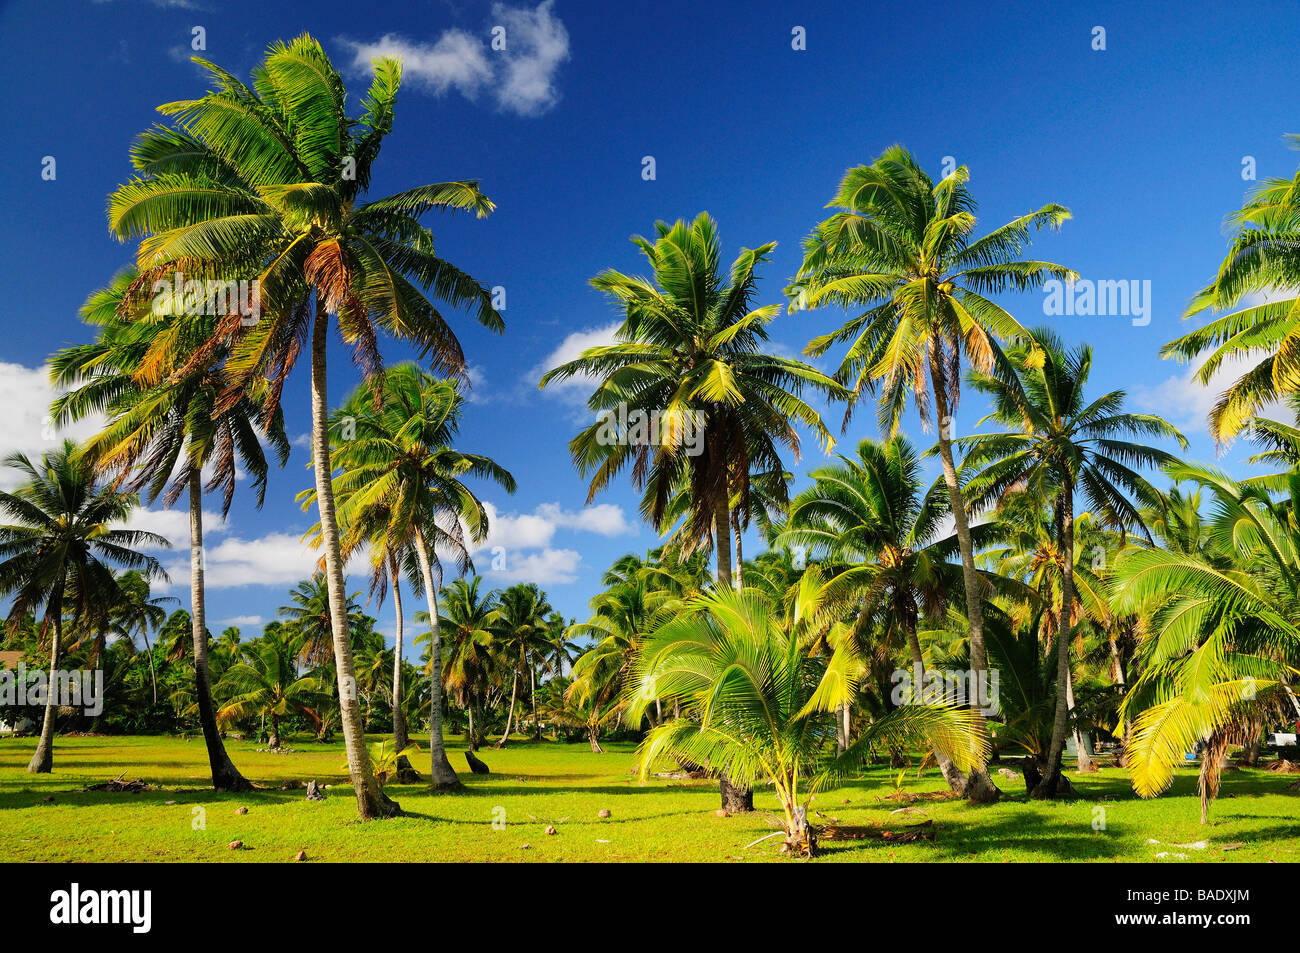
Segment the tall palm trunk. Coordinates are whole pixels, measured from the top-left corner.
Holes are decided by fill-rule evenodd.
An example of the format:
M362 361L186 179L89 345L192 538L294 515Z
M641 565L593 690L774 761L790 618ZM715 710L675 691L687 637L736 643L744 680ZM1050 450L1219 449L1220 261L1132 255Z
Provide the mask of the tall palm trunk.
M528 659L528 663L530 680L530 697L535 740L540 742L542 738L541 728L537 713L536 686L536 674L533 659L525 653Z
M508 741L512 728L517 692L518 676L518 672L515 671L512 676L511 698L508 713L507 721L502 736L494 747L501 748L505 747Z
M743 590L743 567L742 544L742 534L738 521L735 527L735 556L734 579L735 587L738 591Z
M1076 724L1072 731L1077 753L1077 770L1082 773L1096 772L1096 766L1093 762L1089 750L1091 746L1091 738L1088 732L1079 728ZM1067 669L1067 703L1070 715L1073 719L1076 707L1073 687L1073 679L1072 672Z
M964 589L969 624L970 672L974 684L987 684L987 653L984 639L981 585L975 566L971 533L954 462L949 424L951 411L944 375L937 362L937 355L932 352L929 360L941 461L960 549ZM984 767L972 768L967 778L965 794L974 803L993 803L1001 795ZM972 712L983 728L983 714L977 710Z
M205 582L203 558L202 482L199 470L192 470L188 482L190 546L191 629L197 706L209 762L214 790L239 792L252 790L252 785L235 767L224 747L216 720L211 686L206 625Z
M1108 634L1108 638L1112 664L1114 680L1119 687L1121 698L1126 692L1126 678L1117 640L1112 629ZM1126 715L1123 726L1123 743L1116 762L1121 766L1125 765L1125 753L1127 749L1131 730L1131 722Z
M724 475L722 491L715 502L714 531L717 566L717 579L719 588L733 586L731 551L731 524L729 506L729 487ZM729 813L745 813L753 810L753 789L733 785L723 774L718 778L722 808ZM721 460L720 455L714 460Z
M431 780L434 790L451 790L462 786L447 757L443 730L442 707L442 653L437 596L428 549L423 532L417 527L415 546L425 591L430 622L430 652L431 666L430 689L430 732Z
M1056 636L1057 642L1057 679L1054 724L1046 762L1041 779L1029 795L1036 798L1051 798L1056 796L1061 780L1061 758L1067 731L1069 704L1069 681L1070 665L1069 652L1073 629L1071 608L1074 600L1074 572L1073 559L1074 525L1072 487L1064 480L1060 493L1061 517L1061 549L1065 556L1063 560L1061 607Z
M328 435L327 360L327 338L329 316L319 295L316 300L311 345L311 393L313 462L329 601L341 720L345 749L359 815L364 820L395 816L401 809L381 792L372 772L357 698L356 681L350 638L344 577L334 500Z
M27 768L28 773L52 773L53 741L56 715L55 688L58 684L56 673L61 646L62 612L63 593L61 584L57 584L50 598L46 613L51 629L50 666L49 679L46 691L46 703L40 740Z
M389 566L396 616L392 700L394 751L400 752L409 746L409 731L402 704L402 665L404 641L404 613L401 599L400 580L396 560L392 559ZM399 783L414 783L419 781L419 776L406 756L402 755L397 758L395 778Z

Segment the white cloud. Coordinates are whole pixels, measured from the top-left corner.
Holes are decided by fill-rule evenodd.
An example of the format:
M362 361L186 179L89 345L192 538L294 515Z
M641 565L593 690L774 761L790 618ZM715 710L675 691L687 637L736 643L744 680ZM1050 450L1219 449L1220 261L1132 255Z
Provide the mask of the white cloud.
M238 615L226 619L218 620L216 624L223 627L236 626L262 626L266 621L264 617L260 615Z
M485 552L499 546L508 550L535 549L548 547L559 529L595 533L607 537L636 532L636 527L629 523L621 507L609 503L586 507L576 511L566 510L557 503L542 503L530 514L502 513L492 503L484 501L489 519L489 536L478 551Z
M533 9L496 3L492 8L492 27L504 27L505 49L489 49L490 30L474 33L458 28L446 29L435 39L424 43L389 34L369 43L346 39L341 41L353 51L352 71L366 76L372 60L381 56L402 60L405 79L440 96L453 88L473 102L484 90L491 94L500 110L527 116L541 115L550 109L560 100L555 77L560 65L569 58L569 37L563 23L553 15L553 0L546 0Z
M174 548L186 549L189 544L189 515L187 509L147 509L141 508L134 511L126 522L122 524L122 528L155 533L169 540ZM219 512L205 510L202 515L205 543L213 536L223 533L227 527L226 521ZM154 547L142 547L147 550Z
M588 348L611 345L616 342L615 333L623 322L617 321L607 325L583 331L572 332L533 369L530 376L537 381L548 371L560 365L576 359ZM596 379L587 375L580 374L550 383L541 393L556 397L571 405L585 407L586 401L597 385Z
M564 584L576 581L576 571L581 561L581 554L574 550L546 548L539 552L517 555L506 552L504 569L495 569L488 565L479 568L483 575L495 583L534 582L540 584Z
M537 506L536 513L540 516L549 520L559 527L588 532L610 537L635 532L636 528L628 522L621 507L614 504L601 504L585 507L578 511L568 511L553 502Z
M1214 405L1229 386L1263 358L1259 357L1230 357L1224 360L1208 384L1202 384L1196 377L1201 365L1197 363L1153 386L1137 388L1133 393L1134 403L1142 410L1160 415L1187 433L1198 433L1208 435L1208 417ZM1284 405L1277 402L1271 402L1260 409L1258 416L1291 419Z
M0 459L14 452L23 452L35 461L41 454L56 448L64 437L79 442L99 431L104 422L102 415L92 415L66 428L55 430L48 424L50 405L57 393L49 383L48 367L29 368L17 363L0 362L0 406L4 409L0 417ZM7 489L17 485L20 479L15 471L0 468L0 488Z

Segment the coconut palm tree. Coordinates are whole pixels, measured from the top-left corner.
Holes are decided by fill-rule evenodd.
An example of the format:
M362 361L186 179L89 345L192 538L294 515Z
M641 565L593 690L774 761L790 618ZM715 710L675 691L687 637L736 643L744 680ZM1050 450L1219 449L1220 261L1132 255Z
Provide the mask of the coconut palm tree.
M458 579L443 590L440 606L442 611L439 626L446 648L442 665L442 679L448 691L468 714L470 750L475 750L479 747L484 701L490 680L497 666L497 651L495 629L501 614L497 591L480 592L482 577L475 576L468 580Z
M300 581L290 592L290 604L279 607L276 615L285 620L282 630L295 649L295 657L298 664L314 668L329 664L334 660L332 609L328 582L323 573L317 573L309 579ZM354 632L363 622L360 604L356 600L360 592L349 593L346 605L348 632Z
M1185 449L1188 443L1178 430L1159 416L1124 412L1125 392L1115 390L1090 400L1086 394L1092 363L1091 347L1082 344L1068 350L1051 330L1040 327L1008 351L1006 373L995 375L971 371L971 386L989 396L993 410L981 423L994 420L1008 430L964 438L958 444L966 453L964 467L976 473L966 485L967 504L975 511L1001 500L1009 491L1021 489L1052 507L1061 560L1061 602L1057 612L1058 673L1055 724L1042 779L1030 796L1046 798L1055 797L1061 776L1060 759L1067 729L1071 672L1069 652L1075 615L1075 495L1081 493L1094 517L1116 530L1136 529L1150 537L1139 508L1161 505L1161 494L1135 468L1165 467L1177 461L1170 453L1136 441L1145 438L1174 439Z
M841 677L785 622L785 615L754 590L738 592L720 587L690 600L685 611L658 628L637 651L625 698L633 722L657 696L679 699L688 715L653 728L638 750L637 763L643 777L661 755L675 756L722 773L747 787L770 781L778 800L789 849L812 853L817 843L807 820L807 802L822 786L855 772L878 746L922 743L943 750L963 772L974 768L987 757L987 741L973 711L934 705L906 705L873 722L843 754L829 754L825 742L834 732L826 685Z
M975 368L988 372L1002 363L999 341L1018 338L1024 332L1016 320L988 296L1011 290L1033 290L1048 280L1074 280L1074 272L1050 262L1020 258L1035 229L1058 227L1071 215L1065 207L1051 203L974 239L976 203L967 186L970 174L963 165L935 184L906 149L895 144L871 163L848 170L830 204L841 209L817 226L805 242L805 257L793 286L791 310L834 304L860 313L834 332L812 339L806 352L818 357L836 343L851 342L834 377L852 392L845 414L845 427L863 395L878 396L878 422L886 437L897 431L909 391L913 395L923 426L937 428L943 472L961 550L972 674L982 678L987 668L981 596L967 514L964 509L951 446L963 355ZM968 793L977 803L995 800L999 793L985 773L972 775Z
M335 460L341 468L331 487L340 501L338 525L344 529L340 552L351 552L364 540L376 552L410 561L426 595L430 623L431 773L435 789L454 789L460 783L446 756L442 727L441 641L437 593L442 571L441 554L454 559L461 574L473 570L469 548L487 540L488 511L463 478L488 479L512 494L516 486L513 475L485 456L455 449L464 399L456 381L436 378L409 362L389 368L376 378L376 386L361 385L331 419L331 435L337 449ZM315 491L305 491L299 498L310 502Z
M613 345L587 349L576 359L546 372L540 387L581 375L597 380L587 406L603 416L570 441L570 451L583 476L591 475L589 501L630 463L634 485L644 490L641 510L657 531L663 529L679 489L689 487L689 510L683 533L688 546L700 546L713 533L719 583L732 586L731 499L737 496L747 507L751 472L783 472L780 445L798 458L801 443L794 424L806 426L828 447L832 440L816 411L800 397L805 388L826 394L840 394L843 389L807 364L769 354L767 327L779 313L780 305L753 307L757 292L756 266L767 260L775 242L742 251L726 275L721 270L716 222L703 212L693 222L657 223L654 242L636 235L632 239L652 267L654 283L607 269L591 282L625 311Z
M189 364L189 357L210 337L216 318L178 314L174 300L165 308L132 300L130 290L141 276L130 267L88 298L81 311L83 321L100 329L97 341L60 350L51 360L52 382L67 391L54 401L51 418L60 425L97 412L108 416L106 427L81 447L93 465L130 491L143 491L149 504L161 497L168 508L187 494L190 526L190 617L197 704L215 790L244 791L252 789L227 755L215 722L208 657L203 556L203 492L221 491L221 515L229 513L238 472L248 473L258 508L263 503L269 469L263 439L283 466L290 447L278 412L263 420L255 399L263 385L254 381L251 392L228 398L233 383L218 352L205 364Z
M1300 664L1300 538L1294 507L1300 492L1300 471L1291 472L1289 497L1275 501L1268 493L1206 465L1178 464L1168 470L1176 480L1195 482L1216 501L1201 552L1134 546L1121 555L1114 572L1113 605L1117 612L1149 613L1146 635L1139 649L1144 669L1125 699L1121 715L1137 714L1125 754L1134 788L1141 797L1154 797L1168 787L1184 753L1199 742L1207 741L1201 773L1202 824L1206 822L1228 745L1250 743L1258 734L1261 720L1270 713L1300 719L1293 687Z
M28 616L42 610L40 626L50 645L50 678L40 740L27 768L30 773L49 773L52 769L56 705L55 692L65 613L77 624L91 616L96 603L114 599L117 587L112 565L142 572L151 577L167 578L157 560L138 551L140 547L167 547L169 542L157 534L118 527L138 505L138 497L98 484L93 468L78 453L73 441L66 441L34 464L25 454L15 453L4 459L4 466L17 472L22 482L12 491L0 491L0 512L6 520L0 527L0 596L11 598L8 629L14 634Z
M897 435L881 443L867 438L860 442L855 459L840 455L837 462L810 472L812 484L792 501L786 527L774 540L778 547L803 547L808 557L825 560L820 569L826 580L820 599L855 616L855 632L878 621L882 630L879 641L891 642L894 629L901 634L913 670L911 680L917 687L926 684L925 662L918 636L918 625L925 617L938 618L952 594L961 591L960 567L950 561L957 555L956 538L939 534L950 507L936 486L925 492L919 456L905 436ZM968 781L951 760L940 752L936 754L942 773L955 792L965 792Z
M511 678L510 704L505 727L496 747L506 747L513 722L519 680L526 674L529 679L535 733L540 741L540 723L537 718L536 699L536 666L546 646L547 621L554 611L539 587L533 583L510 586L500 594L496 618L492 625L495 645Z
M581 648L577 642L571 639L571 627L576 623L572 620L566 620L562 614L557 611L552 613L546 620L542 658L552 678L564 678L566 666L571 671L575 659Z
M218 687L225 701L218 713L218 719L227 723L254 716L264 716L269 722L268 731L270 748L280 748L280 720L296 713L304 712L316 705L325 687L314 674L299 674L296 658L298 653L297 639L282 628L268 626L261 637L242 647L242 659L227 669Z
M115 190L109 202L110 227L120 239L139 239L140 293L182 271L194 280L245 280L256 282L253 306L225 315L191 364L206 364L212 352L231 348L230 369L247 381L264 374L270 382L263 410L269 417L305 344L310 355L313 459L326 576L329 582L342 725L359 815L364 819L391 816L398 808L381 796L369 766L359 708L346 687L355 679L345 619L345 584L331 480L325 345L333 322L369 377L380 369L379 332L412 342L441 371L464 376L467 366L458 339L430 297L454 307L467 306L481 324L498 332L504 326L489 289L435 253L432 235L419 219L434 208L487 216L494 207L474 181L457 181L421 186L365 202L379 148L393 127L401 67L394 59L374 60L374 75L358 118L348 117L343 80L316 40L305 33L289 43L275 42L254 71L251 88L220 67L196 58L218 87L198 98L159 107L174 123L144 132L132 148L138 176Z
M1164 345L1160 356L1187 361L1206 355L1194 378L1207 387L1226 362L1241 358L1254 365L1231 384L1212 407L1208 420L1211 435L1222 444L1252 426L1257 412L1273 401L1291 398L1300 391L1300 300L1293 293L1300 280L1300 170L1292 179L1272 178L1265 180L1239 210L1228 217L1238 229L1213 280L1190 303L1183 318L1204 315L1207 311L1230 312L1211 318L1203 326ZM1291 136L1293 144L1300 143L1300 137Z

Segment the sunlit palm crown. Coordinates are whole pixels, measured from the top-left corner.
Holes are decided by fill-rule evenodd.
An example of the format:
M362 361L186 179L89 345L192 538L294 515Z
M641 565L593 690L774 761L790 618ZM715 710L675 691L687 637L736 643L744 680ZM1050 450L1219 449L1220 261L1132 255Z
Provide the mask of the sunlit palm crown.
M810 341L808 352L818 357L839 341L851 343L834 377L855 394L846 411L846 424L862 394L879 394L879 424L886 434L896 431L908 391L912 390L923 419L929 419L930 359L943 370L954 407L958 396L958 371L962 353L978 369L991 372L1000 362L999 342L1022 336L1022 326L991 297L1006 290L1033 290L1049 279L1073 280L1077 275L1060 265L1021 257L1034 229L1058 226L1071 216L1065 207L1051 203L975 239L975 202L967 187L969 174L963 165L935 184L906 149L894 145L872 163L848 170L829 206L841 209L818 226L805 242L805 259L789 292L792 310L834 304L859 313L839 329Z
M1300 171L1293 179L1267 179L1244 206L1228 218L1239 229L1213 282L1195 296L1187 309L1186 317L1202 315L1207 311L1229 311L1164 346L1160 355L1186 361L1206 355L1195 376L1200 383L1208 385L1227 359L1248 358L1255 365L1231 384L1212 408L1208 421L1215 441L1227 441L1250 425L1255 414L1267 404L1300 390L1300 298L1291 296L1300 284ZM1269 292L1286 295L1283 299L1230 311L1250 296Z
M132 158L139 175L109 197L109 225L121 239L140 239L132 298L147 295L155 280L170 281L177 270L191 278L257 278L261 317L254 328L243 328L238 312L222 317L206 348L197 348L190 360L204 364L212 351L235 342L229 364L235 374L266 373L275 382L267 396L268 409L277 405L285 371L296 361L306 339L312 300L338 318L338 328L367 372L379 368L378 329L413 342L441 371L464 374L465 362L457 338L425 292L453 306L468 306L482 324L497 331L504 327L488 289L435 254L433 236L418 220L432 208L467 210L482 218L494 208L473 180L426 185L367 202L362 200L384 138L391 131L401 71L395 60L378 59L359 119L347 116L343 81L315 39L305 34L288 43L272 44L249 87L215 64L196 58L218 87L201 98L158 107L175 123L145 131L132 146Z
M646 488L640 510L657 527L662 526L674 493L685 484L697 504L687 531L696 540L707 534L712 502L730 486L747 500L750 472L783 471L779 449L781 445L797 456L800 443L796 425L808 426L826 446L831 438L815 410L800 397L805 387L836 394L840 389L821 373L803 363L765 353L767 325L780 313L780 304L753 307L757 292L755 267L766 259L776 243L743 250L725 274L721 269L719 242L715 222L704 212L692 222L656 223L656 241L633 237L652 268L654 281L605 270L591 282L618 304L625 317L613 345L590 348L577 359L548 371L540 386L581 375L597 380L587 406L598 413L622 404L661 415L665 423L663 444L600 443L601 422L593 423L570 442L571 453L583 475L591 474L590 497L596 494L630 462L635 485ZM701 455L689 456L683 444L684 426L697 412L704 426L705 446Z

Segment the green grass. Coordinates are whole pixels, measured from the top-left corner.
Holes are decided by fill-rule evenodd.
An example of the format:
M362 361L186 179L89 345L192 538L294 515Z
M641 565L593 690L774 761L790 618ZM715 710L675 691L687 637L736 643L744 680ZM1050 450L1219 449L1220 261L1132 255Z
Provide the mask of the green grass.
M468 790L458 795L432 795L418 785L387 787L409 816L387 822L359 824L340 746L296 740L297 753L258 753L254 742L227 742L232 758L254 783L269 786L313 779L333 785L325 802L307 802L301 789L218 796L205 788L207 764L202 740L153 737L73 737L56 739L54 774L27 775L33 739L0 739L0 861L205 861L286 862L302 849L313 861L768 861L779 859L775 840L745 850L746 845L774 829L763 815L777 808L769 790L757 793L755 815L717 818L717 786L707 782L652 780L641 785L631 774L632 746L614 745L602 756L579 744L513 742L507 749L480 752L493 774L475 777L464 768L463 746L453 742L451 756ZM1300 793L1285 790L1297 778L1245 770L1228 772L1208 826L1201 827L1194 772L1181 772L1171 792L1151 802L1135 798L1121 769L1073 779L1084 799L1059 803L1027 802L1022 781L995 776L1008 797L994 807L973 808L960 801L916 801L912 813L891 816L895 772L874 768L861 779L818 796L811 808L853 825L910 824L932 818L939 829L936 841L894 846L876 841L826 842L819 862L1014 861L1150 861L1165 850L1195 861L1300 861ZM141 794L79 793L85 785L124 773L158 788ZM916 793L943 788L932 769L919 782L911 771L902 789ZM1104 809L1105 830L1093 830L1095 811ZM1205 840L1209 846L1201 850L1174 846ZM201 812L207 825L196 831L193 821ZM232 840L242 840L246 850L228 850ZM504 829L493 828L494 817L505 819ZM552 837L543 832L549 822L558 829Z

